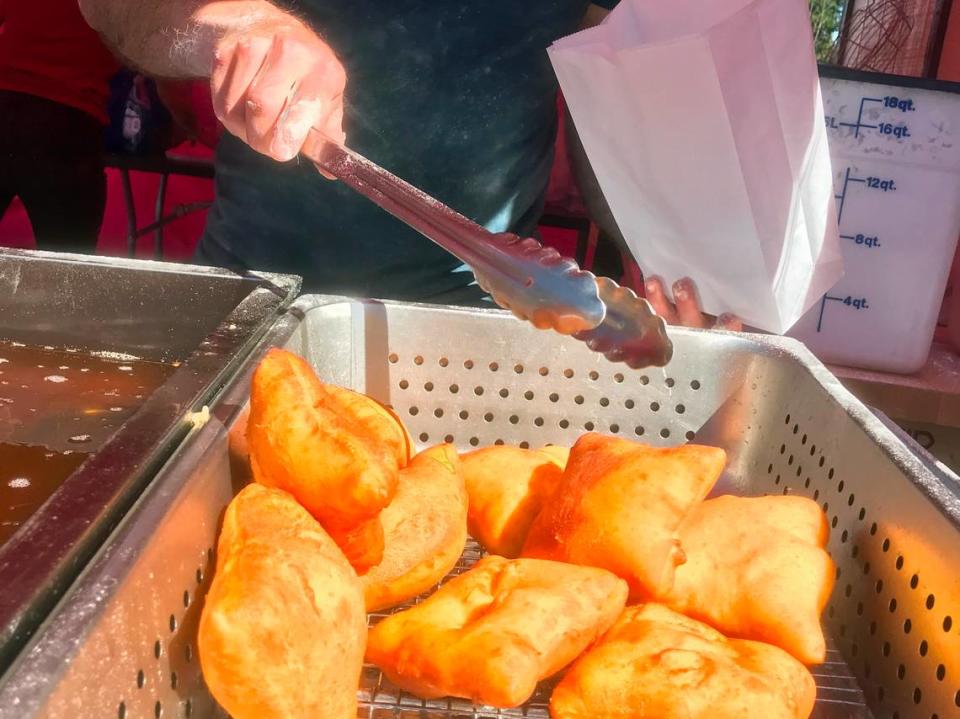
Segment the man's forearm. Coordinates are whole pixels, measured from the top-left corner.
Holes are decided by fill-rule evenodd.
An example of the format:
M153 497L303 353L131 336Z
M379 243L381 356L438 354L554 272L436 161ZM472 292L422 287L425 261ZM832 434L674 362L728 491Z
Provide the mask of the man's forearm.
M227 33L238 31L257 23L275 22L278 27L299 23L296 19L264 0L79 0L81 9L91 26L99 32L117 53L150 74L172 78L206 77L210 74L218 41Z

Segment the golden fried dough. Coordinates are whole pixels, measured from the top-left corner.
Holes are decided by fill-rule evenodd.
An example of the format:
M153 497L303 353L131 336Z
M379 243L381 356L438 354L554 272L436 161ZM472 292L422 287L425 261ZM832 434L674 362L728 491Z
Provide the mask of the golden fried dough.
M361 583L341 551L320 525L286 493L253 484L242 491L229 506L218 546L218 568L203 607L198 634L199 657L207 687L233 719L284 719L295 716L353 719L357 716L357 691L366 637L366 620Z
M672 588L675 568L685 559L676 532L687 515L706 496L721 474L726 460L725 451L716 448L692 445L666 449L656 448L623 439L595 434L586 434L574 445L560 486L534 520L521 555L605 568L628 580L633 600L662 597Z
M407 463L410 443L405 428L391 412L366 396L321 383L305 360L283 350L271 350L260 364L253 377L247 436L253 475L258 483L288 491L321 523L360 571L381 560L383 535L377 516L394 496L399 469Z
M464 476L469 500L468 523L470 534L491 553L510 558L518 557L531 524L542 508L545 501L560 483L569 453L567 448L549 447L538 450L529 450L511 446L491 446L462 455Z
M552 719L807 719L813 710L816 690L813 678L802 664L777 647L751 641L729 640L708 626L656 604L629 607L601 641L578 660L554 690L549 707Z
M441 445L427 450L414 457L409 466L401 471L396 496L380 516L385 538L382 562L360 577L365 589L367 612L394 606L419 595L437 584L455 565L463 551L467 536L467 496L458 455L452 445Z
M829 529L826 517L815 502L802 497L784 496L749 498L723 496L704 502L690 515L680 531L681 542L687 555L687 563L677 569L674 587L666 602L675 609L708 623L730 636L761 641L781 647L807 665L824 662L826 649L820 618L834 585L835 566L825 550Z
M480 704L503 708L519 706L531 696L538 682L565 667L610 626L625 605L627 584L604 570L540 560L509 560L489 555L468 572L452 580L419 605L385 619L370 631L366 659L380 667L391 681L407 691L424 698L451 696L469 699Z

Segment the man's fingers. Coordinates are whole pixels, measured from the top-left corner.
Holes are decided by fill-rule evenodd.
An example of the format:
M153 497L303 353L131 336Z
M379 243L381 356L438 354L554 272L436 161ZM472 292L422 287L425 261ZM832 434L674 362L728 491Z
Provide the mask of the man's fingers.
M715 328L734 332L743 332L743 323L738 316L728 313L720 315L717 319L715 326Z
M688 278L684 278L674 283L672 291L679 324L686 327L695 328L707 328L707 321L703 313L694 282Z
M251 84L263 65L271 43L268 38L252 37L241 39L224 53L229 57L229 64L224 73L218 65L224 60L218 59L211 79L213 92L214 108L218 117L227 129L246 142L246 103L248 91Z
M669 324L677 324L677 314L673 305L667 297L663 283L658 277L652 277L647 280L645 284L646 299L650 302L655 312Z
M246 95L244 113L247 141L256 150L269 154L275 129L287 105L291 102L305 68L309 66L309 58L299 58L283 35L275 37L259 71L252 81Z
M301 150L312 128L316 128L332 140L343 142L342 129L343 105L342 92L337 92L337 86L322 76L313 76L304 79L297 91L277 121L267 153L280 160L291 159ZM325 98L324 94L330 92L332 87L337 94Z

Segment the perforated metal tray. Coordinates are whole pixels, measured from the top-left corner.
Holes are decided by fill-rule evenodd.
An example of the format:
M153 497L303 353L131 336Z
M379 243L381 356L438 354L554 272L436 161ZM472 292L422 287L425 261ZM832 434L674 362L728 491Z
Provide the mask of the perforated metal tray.
M816 499L834 527L829 548L838 566L838 582L825 619L834 645L827 664L817 669L819 719L944 719L960 716L960 497L952 479L913 454L799 345L790 341L677 330L675 360L664 370L633 372L607 362L578 343L530 328L501 313L312 297L301 299L271 333L214 407L212 419L196 432L147 492L0 685L0 717L218 717L201 677L195 654L196 621L209 580L219 517L236 489L231 478L226 434L244 405L253 365L268 345L285 345L309 359L325 379L361 390L395 406L421 445L447 440L464 449L494 443L570 443L584 431L595 430L667 445L692 439L726 448L732 458L719 490L751 495L792 492ZM425 702L394 690L370 667L362 683L360 716L369 719L427 719L510 716L546 717L547 685L522 710L497 711L454 700ZM470 547L461 565L476 559L477 549Z

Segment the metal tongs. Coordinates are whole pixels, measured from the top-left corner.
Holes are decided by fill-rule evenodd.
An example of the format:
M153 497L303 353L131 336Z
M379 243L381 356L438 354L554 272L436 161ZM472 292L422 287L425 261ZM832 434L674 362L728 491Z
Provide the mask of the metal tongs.
M614 362L622 362L635 369L651 366L664 366L672 358L672 344L667 335L664 321L656 315L647 301L609 279L596 277L553 249L545 249L538 241L508 233L492 233L358 154L328 139L318 131L312 130L303 152L320 170L335 177L460 259L472 269L481 288L488 292L497 304L540 329L550 329L576 338Z

